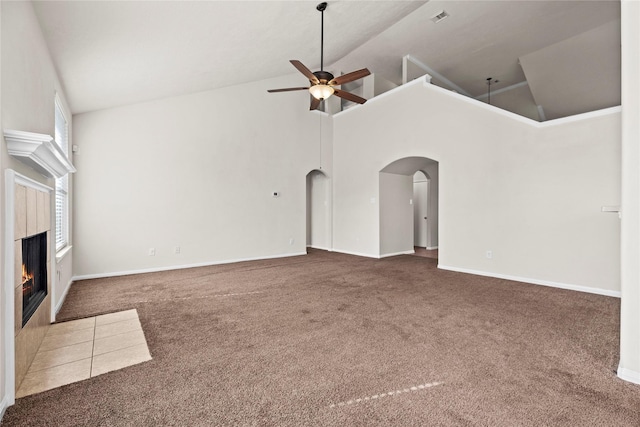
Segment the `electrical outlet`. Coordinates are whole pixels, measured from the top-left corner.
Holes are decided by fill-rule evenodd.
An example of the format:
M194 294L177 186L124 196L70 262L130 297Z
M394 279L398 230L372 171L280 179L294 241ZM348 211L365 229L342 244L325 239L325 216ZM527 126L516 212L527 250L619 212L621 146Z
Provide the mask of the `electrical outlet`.
M150 256L154 256L156 255L156 251L155 248L150 248L148 254Z
M487 250L485 255L486 255L487 260L488 259L492 259L493 255L491 250Z
M174 253L176 254L180 254L181 252L181 248L178 246L177 245L174 249Z

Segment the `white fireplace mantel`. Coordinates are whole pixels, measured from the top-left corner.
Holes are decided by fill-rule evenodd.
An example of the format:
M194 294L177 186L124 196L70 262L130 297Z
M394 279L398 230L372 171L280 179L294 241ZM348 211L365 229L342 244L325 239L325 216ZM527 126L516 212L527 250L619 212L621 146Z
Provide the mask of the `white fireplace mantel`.
M12 130L4 130L4 135L7 145L8 153L19 160L45 176L56 178L60 178L67 174L76 172L76 169L66 155L50 135L28 132Z

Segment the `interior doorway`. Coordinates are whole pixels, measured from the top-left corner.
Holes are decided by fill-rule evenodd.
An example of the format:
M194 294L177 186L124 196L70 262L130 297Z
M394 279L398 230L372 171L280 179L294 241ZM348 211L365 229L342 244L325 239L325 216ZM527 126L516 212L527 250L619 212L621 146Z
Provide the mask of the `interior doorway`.
M317 249L330 250L331 246L331 208L330 203L331 197L330 180L324 172L319 170L313 170L306 175L306 246Z
M409 253L434 258L438 258L439 222L438 214L439 184L439 163L435 160L423 157L408 157L391 162L379 172L380 230L380 256L383 257Z

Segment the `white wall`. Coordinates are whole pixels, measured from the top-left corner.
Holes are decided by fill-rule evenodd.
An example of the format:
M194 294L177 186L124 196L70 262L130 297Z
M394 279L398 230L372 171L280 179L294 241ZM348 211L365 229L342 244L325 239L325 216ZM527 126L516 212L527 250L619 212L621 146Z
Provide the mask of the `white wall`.
M614 293L619 291L619 223L616 216L600 212L601 206L618 204L620 183L620 115L618 110L597 117L540 124L457 94L417 81L368 102L365 106L334 115L334 250L378 256L378 221L377 206L369 201L379 195L377 172L395 160L413 155L439 161L439 263L444 267ZM494 252L492 260L484 257L487 250Z
M622 378L640 384L640 262L640 190L640 125L638 121L640 114L640 60L638 54L640 50L640 3L628 0L622 0L622 104L623 108L622 119L622 227L621 257L622 285L620 347L620 361L617 374Z
M54 135L54 99L57 92L62 102L66 107L65 98L37 20L30 2L4 2L0 3L1 13L1 31L2 129L19 130ZM43 176L8 155L6 144L3 139L0 149L0 161L2 172L0 176L0 198L4 207L5 195L4 173L6 169L12 169L21 174L51 187L55 185L54 180ZM7 348L6 340L13 341L13 335L2 338L0 346L0 390L3 403L7 398L11 404L13 391L9 391L5 374L7 367L6 353L14 350ZM13 313L13 292L7 292L3 277L3 292L2 296L3 316L9 311ZM53 286L52 305L58 305L62 287L55 281L56 275L51 273ZM2 272L13 271L13 264L6 265L7 250L13 251L13 244L11 248L3 247L1 259L3 264ZM0 212L0 216L3 230L6 223L4 208ZM69 275L60 282L67 284L71 276ZM4 237L0 245L4 246ZM51 201L53 210L54 197ZM55 222L50 229L54 230Z
M429 191L428 210L427 214L428 218L428 234L427 249L433 249L438 248L439 230L439 167L438 163L434 162L423 166L421 170L429 176Z
M379 172L379 195L380 223L379 227L380 239L380 247L379 252L380 256L387 256L405 253L413 253L413 207L410 203L413 197L413 176Z
M291 76L74 116L74 132L79 151L75 158L76 173L74 235L75 243L74 272L78 278L267 257L306 253L306 174L314 168L330 169L331 152L326 142L332 127L322 124L328 117L321 113L308 113L308 95L298 92L270 94L265 90L290 85ZM149 248L155 248L156 256L148 256ZM280 191L280 197L272 197L272 191ZM175 247L180 247L180 254L174 254Z

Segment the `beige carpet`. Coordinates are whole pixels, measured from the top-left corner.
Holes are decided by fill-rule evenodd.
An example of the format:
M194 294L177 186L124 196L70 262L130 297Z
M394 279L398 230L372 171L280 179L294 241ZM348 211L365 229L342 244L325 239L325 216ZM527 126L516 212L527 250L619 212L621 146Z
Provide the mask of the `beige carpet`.
M313 250L306 256L80 282L73 285L58 318L71 319L136 308L154 360L19 400L5 414L3 426L61 426L447 426L474 425L499 426L640 426L640 386L624 382L614 375L618 359L619 299L438 270L434 259L406 256L377 260Z

